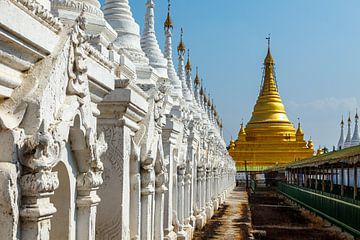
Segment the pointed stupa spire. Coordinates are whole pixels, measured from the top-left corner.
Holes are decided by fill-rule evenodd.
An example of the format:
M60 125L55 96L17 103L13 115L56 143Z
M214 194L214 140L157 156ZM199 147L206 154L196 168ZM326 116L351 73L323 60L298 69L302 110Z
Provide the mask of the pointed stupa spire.
M238 137L238 141L243 142L247 141L246 140L246 133L243 122L241 124L240 132L239 130Z
M149 64L156 70L160 77L164 78L168 78L167 71L167 61L164 56L160 49L156 36L155 32L154 19L154 7L155 5L153 0L146 0L146 12L144 24L144 29L143 34L141 38L141 46L149 60Z
M172 55L173 57L172 42L172 35L173 23L171 19L171 5L170 0L168 0L168 14L166 19L164 23L165 35L165 42L164 55L167 60L167 71L168 75L171 85L172 88L171 93L173 96L180 97L182 96L182 91L181 82L176 72L173 62Z
M120 53L125 55L133 62L137 65L148 65L149 61L142 49L140 43L140 30L139 26L135 21L132 15L130 6L128 0L106 0L103 8L104 16L107 21L113 28L118 34L117 38L114 43L120 49Z
M350 147L351 145L351 121L350 114L349 112L348 125L348 129L347 136L344 143L344 148Z
M193 88L192 71L192 67L190 61L190 51L188 48L188 53L187 62L185 67L186 71L186 80L188 89L191 95L192 93L193 95Z
M359 134L358 123L359 117L356 109L355 122L354 131L351 142L351 146L356 146L360 144L360 139Z
M168 10L167 17L164 23L164 28L167 29L171 29L173 28L173 24L170 14L171 4L170 0L168 0Z
M301 123L299 117L298 119L298 127L296 133L296 141L304 141L304 135L303 131L301 127Z
M264 76L262 84L258 98L253 111L252 116L247 126L247 133L252 134L252 129L263 129L268 129L272 125L276 125L276 132L272 133L282 135L286 138L286 134L292 134L295 130L288 118L283 104L278 91L275 77L274 68L274 60L271 54L270 47L270 37L267 37L268 45L267 54L264 61Z
M200 80L198 70L198 66L196 66L196 74L194 82L194 92L195 98L198 104L200 105L200 96L201 98L200 90L201 92L200 87L201 87L200 84Z
M184 62L186 50L185 45L183 39L183 30L181 27L181 31L180 42L177 49L178 51L179 60L178 71L178 75L182 84L182 89L183 95L187 101L190 101L191 99L190 93L189 93L185 77L185 66Z
M211 107L212 105L211 100L211 96L209 92L208 94L207 108L207 112L209 120L212 121Z
M337 147L339 151L340 150L343 149L344 145L344 123L343 116L340 124L341 128L341 131L340 136Z

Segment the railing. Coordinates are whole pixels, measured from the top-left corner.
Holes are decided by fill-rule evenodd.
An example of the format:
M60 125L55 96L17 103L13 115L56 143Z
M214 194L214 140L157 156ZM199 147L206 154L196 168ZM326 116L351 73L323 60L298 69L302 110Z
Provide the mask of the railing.
M318 192L307 190L309 189L293 186L282 182L278 182L277 187L280 192L289 198L303 206L308 209L318 214L347 231L354 235L358 237L360 236L360 204L356 203L351 203L340 199L327 196Z

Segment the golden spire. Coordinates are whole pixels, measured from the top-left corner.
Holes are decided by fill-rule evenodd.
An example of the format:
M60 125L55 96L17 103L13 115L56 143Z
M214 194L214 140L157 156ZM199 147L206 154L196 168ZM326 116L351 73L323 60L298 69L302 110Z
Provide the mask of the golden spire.
M190 62L190 51L188 48L188 55L187 62L185 68L187 72L193 71L192 70L192 66Z
M296 135L302 135L303 137L304 134L301 127L300 119L297 120L299 120L298 125L298 126L297 130Z
M271 40L270 33L267 38L266 38L268 42L268 50L266 58L264 60L264 65L269 64L274 65L274 61L272 55L271 56L270 46Z
M244 126L243 122L242 124L241 122L241 127L239 132L238 135L238 141L241 142L245 142L246 140L246 132Z
M195 85L199 85L200 84L200 80L198 72L198 66L196 66L196 76L194 80Z
M184 54L186 50L185 43L184 45L183 38L183 28L181 28L181 35L180 42L177 49L179 54Z
M314 147L313 142L311 136L307 144L307 146L309 149L313 149L313 145Z
M262 85L261 90L256 103L253 111L252 116L247 126L247 134L253 135L251 134L253 128L255 132L261 129L267 130L271 129L272 134L283 136L296 132L293 126L289 120L286 114L285 109L277 89L276 81L274 71L274 61L271 55L270 46L270 37L268 37L268 50L267 55L264 61L264 76ZM274 126L273 128L270 126Z
M298 127L296 133L296 141L304 141L303 136L304 138L304 134L301 127L300 119L298 117Z
M168 12L167 17L164 23L164 28L167 29L173 28L173 24L172 20L170 16L170 9L171 5L170 0L168 0Z

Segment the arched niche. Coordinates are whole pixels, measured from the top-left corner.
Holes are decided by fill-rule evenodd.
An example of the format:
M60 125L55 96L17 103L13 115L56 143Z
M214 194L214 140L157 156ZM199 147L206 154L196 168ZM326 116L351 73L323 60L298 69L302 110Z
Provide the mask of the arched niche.
M53 172L58 172L59 186L56 190L53 196L51 196L51 201L54 205L57 210L53 217L51 221L50 240L60 240L71 239L70 219L71 213L71 195L69 174L65 165L63 162L59 162L53 169Z

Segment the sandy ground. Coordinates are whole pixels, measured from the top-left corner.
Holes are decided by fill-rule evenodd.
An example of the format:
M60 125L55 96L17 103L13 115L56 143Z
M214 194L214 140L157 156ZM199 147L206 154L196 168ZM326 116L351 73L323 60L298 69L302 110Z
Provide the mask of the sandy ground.
M200 231L196 231L194 235L195 240L209 239L236 240L245 240L249 239L250 225L251 220L249 211L248 200L248 196L243 188L237 188L232 192L231 192L225 204L219 208L219 209L205 227Z

